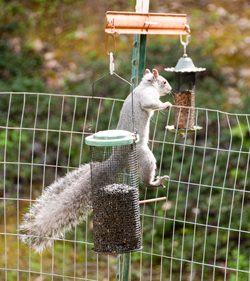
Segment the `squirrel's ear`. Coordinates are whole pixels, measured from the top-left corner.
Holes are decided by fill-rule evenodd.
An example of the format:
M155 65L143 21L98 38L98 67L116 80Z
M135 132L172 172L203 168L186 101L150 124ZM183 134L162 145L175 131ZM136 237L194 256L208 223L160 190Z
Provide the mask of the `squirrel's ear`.
M145 74L148 74L152 72L148 69L146 69L145 72Z
M158 71L155 69L152 70L154 77L155 78L157 78L159 75Z

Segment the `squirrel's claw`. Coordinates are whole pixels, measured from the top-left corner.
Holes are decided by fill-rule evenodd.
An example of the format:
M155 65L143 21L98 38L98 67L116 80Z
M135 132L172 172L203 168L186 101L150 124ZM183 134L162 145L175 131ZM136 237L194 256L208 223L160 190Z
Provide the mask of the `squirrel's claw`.
M169 102L166 102L165 104L165 108L164 108L166 111L170 109L172 106L173 105Z
M163 175L165 176L157 176L157 180L161 183L158 185L164 188L166 188L164 184L163 185L163 181L169 179L169 176L167 175Z

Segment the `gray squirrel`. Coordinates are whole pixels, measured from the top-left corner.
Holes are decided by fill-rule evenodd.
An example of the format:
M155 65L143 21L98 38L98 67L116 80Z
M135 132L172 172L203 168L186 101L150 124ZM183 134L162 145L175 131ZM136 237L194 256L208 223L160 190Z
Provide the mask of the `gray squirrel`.
M141 82L133 92L134 96L133 98L134 116L134 127L140 137L140 141L137 143L136 148L138 160L138 174L144 186L149 187L154 187L163 186L162 181L168 178L168 176L157 177L156 181L154 182L156 166L156 159L148 146L149 136L149 130L150 120L155 110L165 110L172 106L170 102L162 103L159 98L171 92L172 89L167 80L158 74L158 70L153 69L151 74L150 70L146 69L145 74ZM132 108L132 92L126 99L120 113L119 121L116 129L126 130L131 132L133 131Z
M68 173L63 177L59 179L46 188L41 196L37 198L30 208L29 212L24 215L22 223L20 227L22 241L30 244L35 251L40 253L46 248L52 247L53 239L63 237L64 232L71 229L82 221L85 220L91 208L91 177L90 164L86 164L73 171ZM157 177L155 181L156 160L148 145L150 120L155 110L165 110L171 107L171 102L162 103L159 98L171 92L172 89L167 80L160 75L156 69L150 70L146 69L145 74L140 84L133 90L133 121L132 118L132 93L128 95L121 110L117 129L122 130L126 130L132 132L134 128L139 135L140 139L136 146L138 161L138 173L144 186L149 187L156 187L160 186L164 187L163 182L168 176ZM92 168L92 178L105 176L105 169L100 170L97 162ZM118 172L122 167L114 167L114 173Z

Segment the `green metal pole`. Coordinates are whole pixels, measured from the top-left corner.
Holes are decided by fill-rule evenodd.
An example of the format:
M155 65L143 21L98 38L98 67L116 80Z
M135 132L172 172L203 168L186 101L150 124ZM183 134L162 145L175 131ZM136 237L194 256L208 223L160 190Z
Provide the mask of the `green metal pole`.
M119 255L119 260L117 272L118 272L116 278L117 281L127 281L129 280L129 276L130 264L131 258L130 253L127 253Z
M132 67L131 82L134 88L139 84L144 74L145 69L146 47L146 35L135 35L134 38L133 46ZM119 256L118 270L116 271L118 272L117 277L117 281L128 281L129 279L130 265L131 259L131 255L130 253L126 253Z
M141 81L143 76L144 76L145 68L146 50L146 41L147 35L141 35L140 44L140 48L139 57L140 55L139 64L139 72L138 85Z
M134 87L135 88L140 82L144 74L145 67L146 47L146 35L135 35L134 37L133 48L132 67L131 81Z

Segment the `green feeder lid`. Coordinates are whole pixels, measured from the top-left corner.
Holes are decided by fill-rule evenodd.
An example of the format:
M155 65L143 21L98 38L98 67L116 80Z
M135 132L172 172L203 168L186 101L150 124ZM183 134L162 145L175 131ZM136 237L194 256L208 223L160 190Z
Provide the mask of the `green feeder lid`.
M139 137L138 135L136 136L135 134L125 130L107 130L105 131L101 131L94 134L85 138L85 142L87 145L94 146L117 146L131 144L139 141Z

